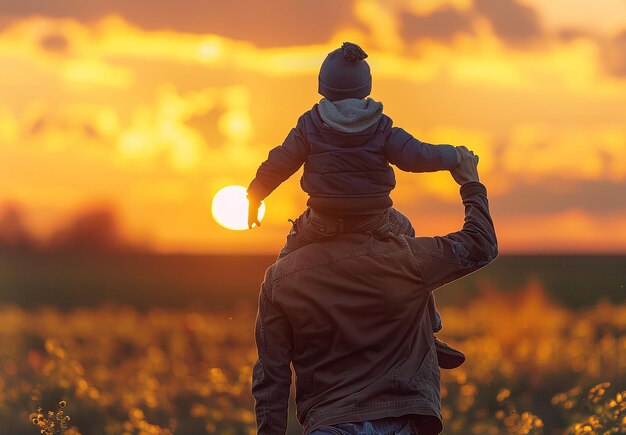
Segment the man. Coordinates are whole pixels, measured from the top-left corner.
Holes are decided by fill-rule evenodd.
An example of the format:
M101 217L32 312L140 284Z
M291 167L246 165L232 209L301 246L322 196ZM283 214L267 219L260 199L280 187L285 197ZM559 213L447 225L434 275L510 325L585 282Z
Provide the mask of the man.
M285 434L292 363L296 376L296 398L298 418L306 435L377 433L412 434L438 434L441 430L439 370L432 332L431 318L426 313L430 291L489 264L497 256L497 240L489 212L485 186L480 183L477 168L479 157L461 146L462 162L451 174L458 184L465 209L465 221L462 230L442 237L413 237L393 234L388 224L372 228L368 234L362 231L364 225L382 221L368 216L344 226L345 232L328 240L307 245L278 261L268 269L261 289L255 334L259 356L254 368L252 392L256 400L255 406L258 434ZM350 233L350 226L359 228L359 233Z

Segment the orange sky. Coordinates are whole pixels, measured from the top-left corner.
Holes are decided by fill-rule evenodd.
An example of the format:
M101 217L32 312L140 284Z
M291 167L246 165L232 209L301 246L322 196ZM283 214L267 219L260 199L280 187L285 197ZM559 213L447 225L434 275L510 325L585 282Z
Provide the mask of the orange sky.
M147 242L158 251L277 253L289 228L288 220L302 212L306 198L295 175L269 197L264 225L256 231L233 232L220 227L210 218L211 198L221 187L232 184L247 185L271 148L281 143L300 115L317 101L317 71L326 54L346 40L359 43L368 53L373 76L373 98L381 101L394 122L425 142L465 145L479 153L481 178L487 186L502 252L626 252L626 1L604 0L590 5L587 0L388 0L243 2L116 0L105 2L23 0L0 6L0 204L19 203L29 228L43 238L82 211L101 206L113 208L128 239ZM435 235L457 230L463 224L458 189L448 173L409 174L396 170L398 184L392 195L397 208L409 215L420 235Z

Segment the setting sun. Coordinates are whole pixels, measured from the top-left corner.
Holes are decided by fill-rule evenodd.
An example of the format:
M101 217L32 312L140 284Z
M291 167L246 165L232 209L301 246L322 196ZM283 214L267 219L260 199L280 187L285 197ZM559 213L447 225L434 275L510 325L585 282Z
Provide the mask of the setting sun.
M212 205L212 213L213 217L217 223L226 228L232 230L244 230L248 229L247 221L248 205L248 201L246 197L246 189L241 186L232 185L223 188L217 192L213 198ZM262 203L259 212L259 220L262 220L265 212L265 204Z

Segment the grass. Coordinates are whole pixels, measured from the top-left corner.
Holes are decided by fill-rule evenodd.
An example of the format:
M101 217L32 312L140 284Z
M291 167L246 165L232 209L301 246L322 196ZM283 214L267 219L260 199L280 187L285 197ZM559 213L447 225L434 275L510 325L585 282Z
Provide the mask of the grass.
M51 307L28 309L5 305L0 310L0 434L190 434L254 434L253 400L250 394L251 369L257 355L253 342L254 310L242 308L224 315L204 310L152 308L144 311L113 305L66 310ZM463 307L441 309L445 328L441 338L465 351L468 361L459 369L441 372L445 434L596 433L626 433L626 410L624 377L626 366L626 306L601 303L584 311L567 309L548 301L539 283L531 283L524 291L504 293L488 288ZM298 426L291 415L290 433L298 433Z

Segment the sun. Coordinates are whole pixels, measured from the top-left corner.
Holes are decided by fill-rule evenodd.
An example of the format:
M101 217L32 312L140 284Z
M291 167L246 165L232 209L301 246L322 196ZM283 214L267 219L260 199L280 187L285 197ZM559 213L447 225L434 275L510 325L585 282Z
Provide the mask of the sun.
M232 230L244 230L248 229L247 219L248 211L248 200L246 196L246 189L242 186L232 185L223 188L216 193L212 201L212 213L213 217L217 223L226 228ZM259 222L263 218L265 211L265 204L262 202L259 212Z

